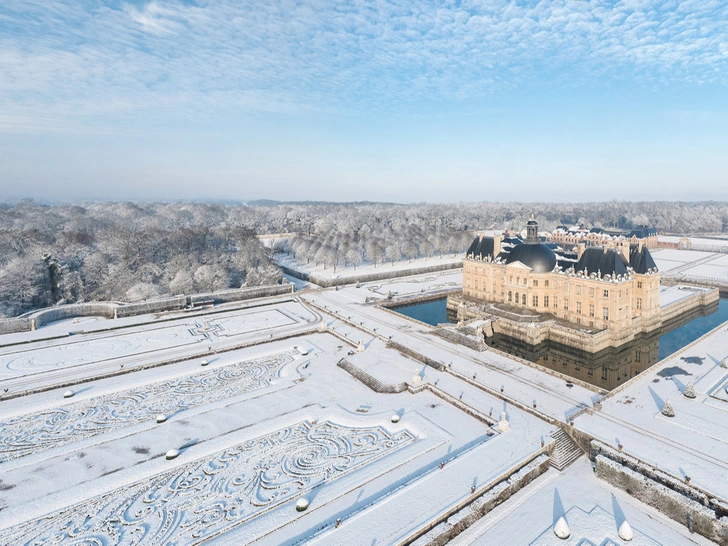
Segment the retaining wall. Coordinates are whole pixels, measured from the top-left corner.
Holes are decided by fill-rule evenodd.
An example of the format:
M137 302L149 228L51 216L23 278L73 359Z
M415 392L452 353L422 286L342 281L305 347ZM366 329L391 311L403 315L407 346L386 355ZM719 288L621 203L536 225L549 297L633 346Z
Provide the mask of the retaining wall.
M284 294L293 292L294 288L292 284L275 284L241 289L227 290L213 293L177 296L161 299L135 303L97 302L63 305L27 313L21 317L8 319L0 319L0 334L14 333L28 331L56 321L71 318L89 316L100 316L108 318L134 316L182 309L192 302L206 301L212 299L216 303L230 302Z
M717 518L714 510L689 497L646 476L599 453L595 458L595 472L598 477L619 488L641 501L651 506L672 519L687 526L691 530L721 545L728 545L728 517Z
M720 294L718 289L713 289L709 290L702 290L692 295L677 301L662 308L660 313L663 323L683 314L698 308L707 306L718 302L720 298Z
M519 468L509 470L506 474L487 485L484 489L475 492L473 496L435 520L435 525L422 534L401 542L405 544L415 546L441 546L446 544L496 507L504 502L538 477L547 471L550 465L550 460L547 455L539 453L536 458L529 461Z

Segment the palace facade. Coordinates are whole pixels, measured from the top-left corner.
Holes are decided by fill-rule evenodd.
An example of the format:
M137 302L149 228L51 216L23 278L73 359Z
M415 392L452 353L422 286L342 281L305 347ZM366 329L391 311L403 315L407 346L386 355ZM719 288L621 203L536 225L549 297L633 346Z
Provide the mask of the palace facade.
M532 218L527 225L527 237L480 236L475 239L467 251L463 261L463 295L465 299L480 302L495 302L507 310L511 306L549 314L559 319L594 330L610 330L612 340L631 339L637 332L649 332L660 326L660 274L646 245L640 243L641 239L622 239L603 246L589 246L582 240L573 251L567 251L555 243L545 244L538 237L538 223Z
M649 226L641 226L630 231L615 229L606 229L594 227L590 229L580 226L571 226L559 225L554 231L549 234L549 241L564 245L577 245L584 242L587 246L609 246L618 243L645 246L650 249L659 247L656 229Z

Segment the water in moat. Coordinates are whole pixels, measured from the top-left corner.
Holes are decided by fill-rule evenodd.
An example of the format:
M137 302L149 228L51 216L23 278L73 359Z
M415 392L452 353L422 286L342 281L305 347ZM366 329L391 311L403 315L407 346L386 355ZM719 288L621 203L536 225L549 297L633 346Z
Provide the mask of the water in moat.
M679 350L728 320L728 299L721 299L717 304L681 317L659 330L620 347L607 349L596 354L588 353L555 343L547 342L535 346L498 334L486 340L488 345L603 388L610 390ZM454 316L448 317L445 298L428 302L392 309L400 313L431 325L455 322Z

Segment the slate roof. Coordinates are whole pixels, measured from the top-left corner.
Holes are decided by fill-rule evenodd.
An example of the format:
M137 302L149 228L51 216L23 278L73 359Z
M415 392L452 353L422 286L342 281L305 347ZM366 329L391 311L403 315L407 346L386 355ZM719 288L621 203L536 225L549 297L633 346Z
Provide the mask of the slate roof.
M646 274L651 269L657 271L657 267L647 247L643 246L641 250L638 245L630 245L630 265L637 274Z
M657 235L655 228L648 226L642 226L639 227L632 230L627 237L630 238L634 236L639 239L645 238Z
M553 250L543 244L538 243L534 244L520 244L512 248L506 259L506 263L520 262L529 267L537 273L549 272L553 270L556 264L556 256Z
M601 247L588 247L584 252L575 267L575 271L586 271L586 275L596 274L616 276L621 275L626 275L629 264L621 253L613 249L607 249L606 251Z

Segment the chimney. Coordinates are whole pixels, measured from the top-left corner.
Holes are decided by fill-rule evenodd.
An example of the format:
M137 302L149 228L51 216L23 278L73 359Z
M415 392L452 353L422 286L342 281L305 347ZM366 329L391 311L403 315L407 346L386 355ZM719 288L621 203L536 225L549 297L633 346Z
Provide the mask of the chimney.
M503 240L503 235L501 234L496 234L494 237L494 242L493 257L494 261L496 257L500 254L501 250L501 244Z
M577 253L578 259L582 259L581 258L585 251L586 245L584 242L580 242L577 246Z

